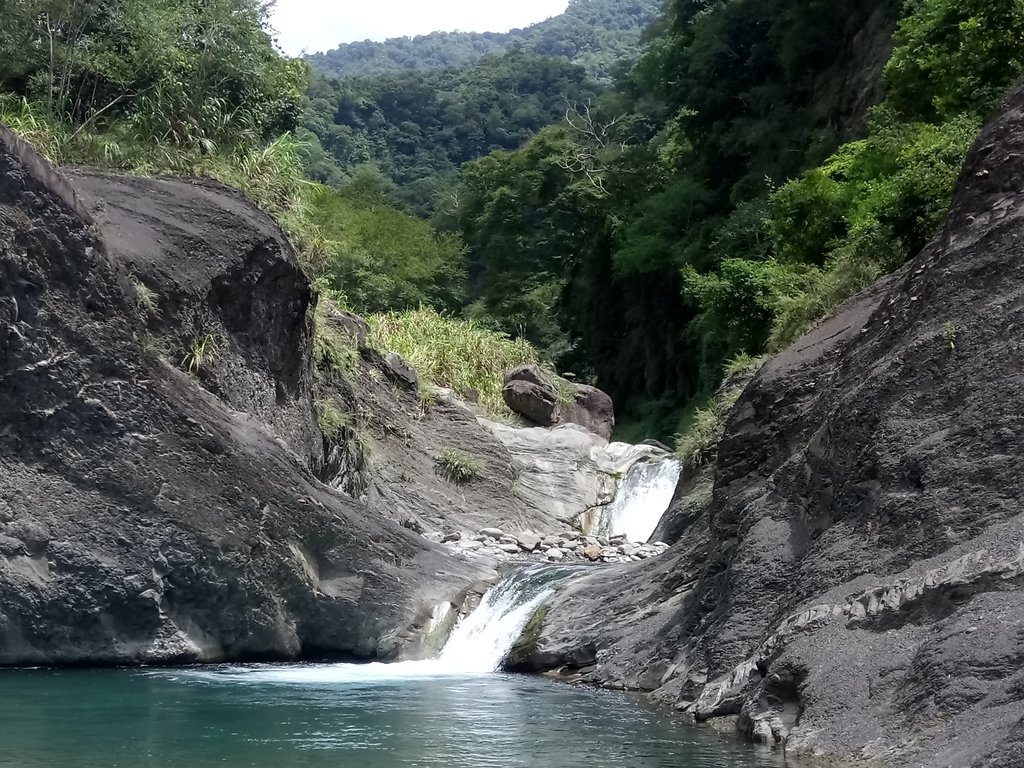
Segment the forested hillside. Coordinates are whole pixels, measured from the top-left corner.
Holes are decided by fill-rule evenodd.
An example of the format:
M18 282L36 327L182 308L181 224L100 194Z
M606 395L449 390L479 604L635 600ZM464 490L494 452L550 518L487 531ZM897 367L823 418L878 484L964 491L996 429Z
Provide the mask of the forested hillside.
M710 420L692 411L717 387L729 362L782 348L840 301L902 263L931 237L946 209L964 154L999 94L1023 71L1024 7L1013 0L968 3L949 0L833 2L672 0L660 33L650 41L636 66L590 109L544 131L520 152L495 154L463 168L459 224L470 250L471 312L511 331L519 328L568 367L608 389L642 433L668 434Z
M584 66L591 76L600 80L607 79L618 60L635 56L643 29L656 18L662 0L571 0L565 13L526 28L503 33L438 32L412 38L394 38L381 43L368 41L345 44L329 52L310 55L306 58L315 68L328 75L342 78L357 75L370 75L411 70L449 69L473 64L484 56L506 53L516 48L533 55L563 58Z
M28 0L13 5L0 24L0 117L57 161L101 165L141 173L209 175L237 185L279 220L325 290L358 312L433 308L533 342L558 367L609 390L636 436L668 436L714 422L714 413L696 412L731 367L784 346L849 295L898 266L932 236L948 201L966 149L1000 93L1023 71L1024 9L1018 0L813 0L670 0L633 66L624 66L610 86L599 86L578 64L521 50L485 57L469 68L393 73L333 81L277 54L266 32L263 3L251 0L153 5L136 0Z
M563 118L568 105L594 98L600 90L581 67L563 59L516 52L487 57L469 67L428 72L413 71L336 80L312 74L303 119L304 137L310 144L309 172L314 178L338 188L346 185L360 169L382 174L389 200L424 215L451 209L461 165L494 151L518 149L542 128Z

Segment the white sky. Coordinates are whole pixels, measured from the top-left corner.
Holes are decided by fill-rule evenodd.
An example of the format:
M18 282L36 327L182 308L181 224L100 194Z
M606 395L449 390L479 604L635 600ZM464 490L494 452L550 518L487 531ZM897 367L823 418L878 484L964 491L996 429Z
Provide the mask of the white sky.
M277 0L272 23L278 34L278 43L288 55L297 55L305 50L310 53L332 49L341 43L367 39L380 40L393 37L412 36L438 31L503 32L513 28L526 26L564 12L569 0Z

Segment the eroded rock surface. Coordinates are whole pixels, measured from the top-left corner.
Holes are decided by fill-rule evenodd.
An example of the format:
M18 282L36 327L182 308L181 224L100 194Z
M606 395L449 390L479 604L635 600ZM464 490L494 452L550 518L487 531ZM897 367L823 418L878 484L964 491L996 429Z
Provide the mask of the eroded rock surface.
M316 481L313 470L321 460L322 441L312 408L309 311L314 294L278 229L236 192L209 182L123 178L81 171L66 180L0 128L0 664L183 662L252 658L283 659L316 653L388 658L427 624L436 605L452 600L479 574L474 568Z
M719 449L713 496L703 514L675 516L680 539L663 559L608 568L579 580L553 601L513 656L517 669L554 670L600 684L646 690L699 720L734 717L748 737L784 747L789 755L816 755L883 765L1003 768L1021 765L1024 721L1024 506L1024 361L1020 332L1024 322L1024 88L1009 97L969 154L948 220L935 240L909 266L857 297L762 369L738 402Z

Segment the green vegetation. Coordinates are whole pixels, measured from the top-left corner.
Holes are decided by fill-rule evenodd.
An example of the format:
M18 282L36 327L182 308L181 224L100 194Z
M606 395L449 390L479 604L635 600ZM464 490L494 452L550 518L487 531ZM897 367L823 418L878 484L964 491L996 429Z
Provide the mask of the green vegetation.
M537 361L537 352L527 343L487 329L470 320L462 320L443 315L429 308L421 308L413 311L387 313L368 316L375 346L397 352L416 369L425 381L462 393L472 390L479 392L481 405L492 414L500 415L508 413L501 394L505 374L516 365Z
M188 373L195 375L204 370L216 360L219 354L218 344L214 336L209 334L194 339L182 360L181 365Z
M448 69L472 64L484 56L505 53L516 48L532 55L559 57L584 65L595 78L607 77L618 60L633 57L639 45L642 31L655 17L661 6L661 0L571 0L564 14L528 27L505 33L486 33L438 32L413 38L395 38L382 43L367 41L341 45L337 49L307 57L315 67L332 76L344 77L410 70Z
M134 173L203 175L240 187L288 232L325 296L371 318L376 344L400 352L428 381L464 393L475 390L491 412L502 413L501 384L507 368L541 358L609 391L617 405L623 437L679 435L685 460L699 463L721 430L721 406L705 406L737 367L726 362L782 349L854 293L906 261L932 237L946 210L965 153L1001 92L1024 72L1024 3L1020 0L666 0L662 17L646 31L636 61L611 64L638 44L637 21L653 13L654 0L575 0L565 16L508 37L440 35L378 46L354 45L313 59L316 65L359 76L335 81L277 53L266 31L266 5L260 0L16 0L0 20L0 118L57 163L94 164ZM359 351L325 320L326 300L316 318L316 360L323 374L357 374ZM217 357L216 341L197 337L181 364L195 374ZM153 317L159 297L137 283L134 300ZM955 351L956 328L941 333Z
M326 439L330 442L338 441L345 429L351 426L351 420L348 414L342 411L337 407L332 399L323 398L316 401L315 406L321 431Z
M158 294L137 278L133 277L132 284L136 294L136 304L149 316L154 317L158 317L160 313Z
M923 0L709 2L703 0L670 0L636 64L590 105L569 113L561 125L543 130L521 150L495 154L464 166L457 218L470 252L469 314L505 332L521 332L561 367L579 372L611 393L618 406L622 434L637 437L634 426L663 437L695 424L686 455L699 456L704 435L716 433L714 409L694 409L718 388L727 359L782 349L847 298L915 254L933 236L949 204L963 158L997 96L1023 72L1024 2L1003 0L994 3ZM862 83L875 105L851 99L850 82Z
M458 167L498 149L517 149L544 126L562 119L568 103L594 98L598 90L582 68L562 59L533 56L517 50L501 56L487 57L469 68L428 72L405 72L336 81L313 75L303 116L304 135L311 144L309 171L313 177L338 189L351 185L364 190L375 174L384 197L423 216L451 214L457 205Z
M467 455L455 449L448 448L443 450L435 459L435 463L440 475L450 482L460 485L464 484L478 477L482 468L478 462Z

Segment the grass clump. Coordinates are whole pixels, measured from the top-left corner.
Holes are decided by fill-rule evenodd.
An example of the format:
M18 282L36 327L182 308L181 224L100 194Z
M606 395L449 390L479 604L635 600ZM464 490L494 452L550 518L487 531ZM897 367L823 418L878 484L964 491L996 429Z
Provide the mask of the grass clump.
M715 455L718 444L722 438L729 413L746 387L745 382L728 389L711 400L706 406L697 408L689 420L689 424L676 438L676 454L686 469L695 469L708 463Z
M449 448L442 451L439 455L434 458L439 474L447 480L459 486L478 477L481 471L480 463L458 450Z
M330 399L323 398L316 401L315 406L321 431L328 441L335 442L340 438L346 428L351 427L351 420L348 414L340 410Z
M331 309L331 303L325 296L321 296L314 315L314 361L318 371L331 375L336 375L352 379L358 375L360 357L357 343L342 331L332 327L328 320Z
M480 393L480 404L489 412L498 416L509 415L501 394L507 372L518 364L539 362L537 351L524 339L512 339L506 335L485 328L473 321L443 315L432 309L422 307L418 310L377 314L367 317L375 346L397 352L416 369L424 380L440 387L451 389L461 394L473 389Z
M150 288L137 278L133 278L132 282L135 293L137 306L141 309L148 315L152 317L159 317L160 313L159 303L159 296L156 291Z
M188 373L195 375L206 368L216 360L219 354L219 348L215 338L211 333L193 340L192 344L182 360L182 366Z

